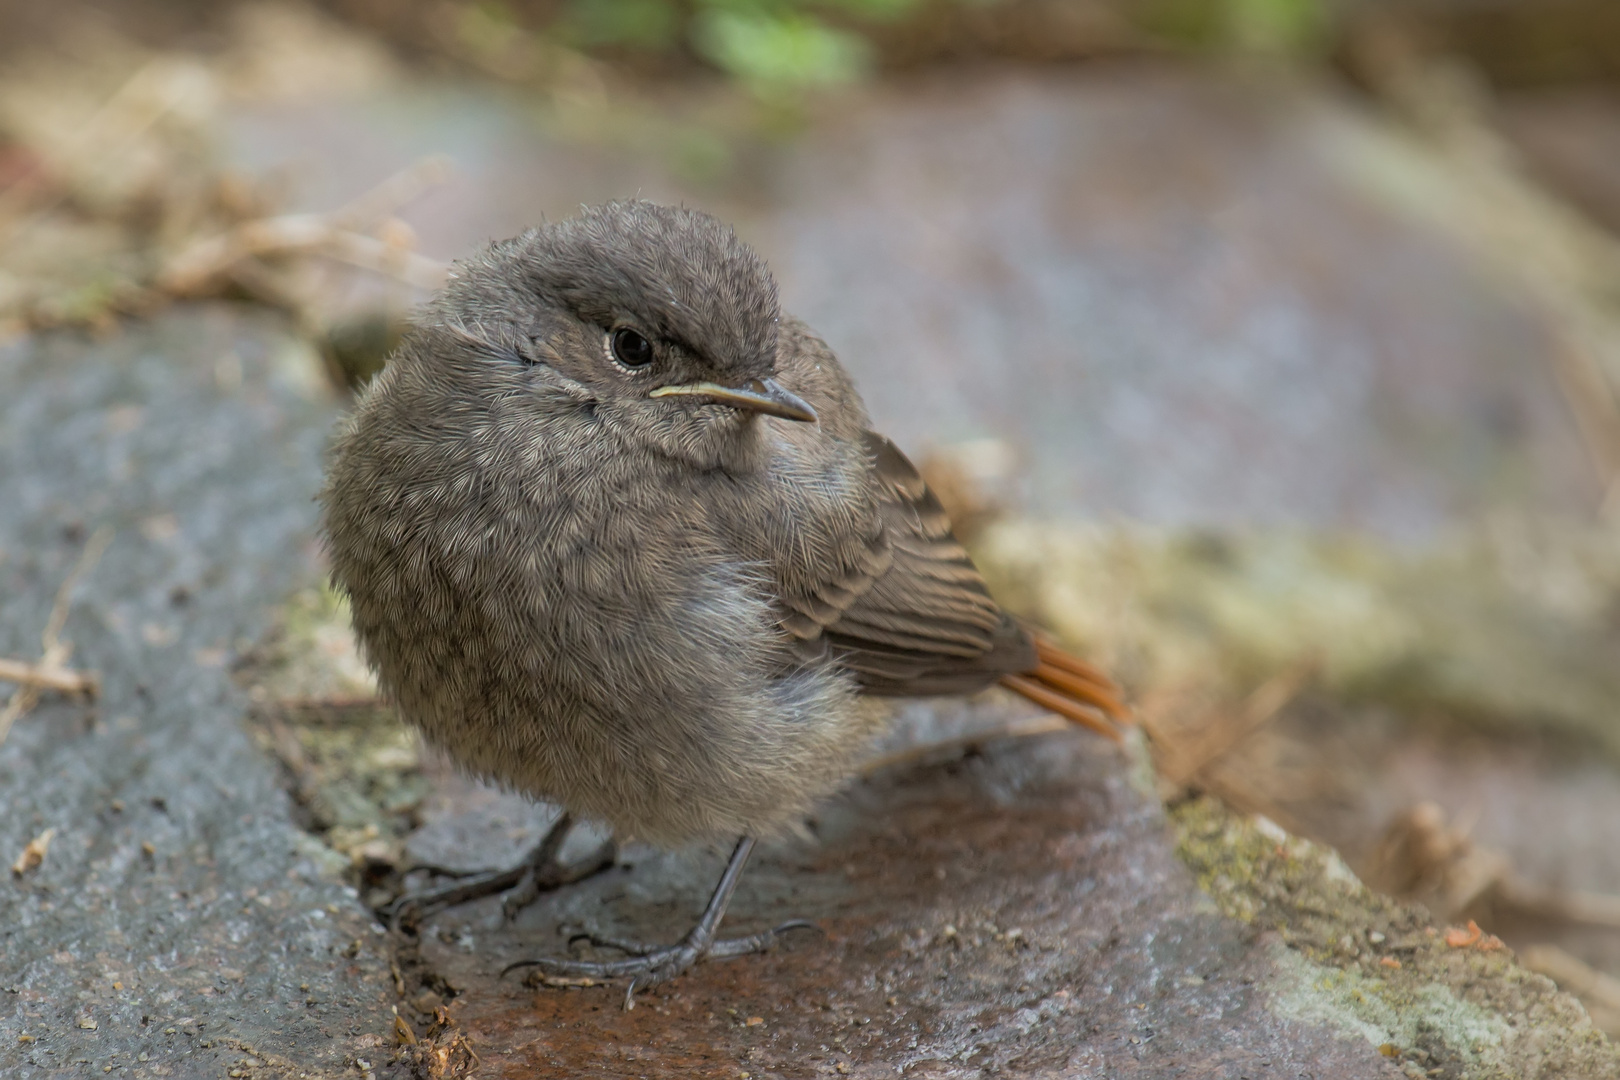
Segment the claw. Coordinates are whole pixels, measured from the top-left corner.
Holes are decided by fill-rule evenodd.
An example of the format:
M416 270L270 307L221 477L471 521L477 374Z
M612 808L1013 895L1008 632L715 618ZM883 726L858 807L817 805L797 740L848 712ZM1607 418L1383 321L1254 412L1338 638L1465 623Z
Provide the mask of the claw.
M568 940L569 945L582 940L590 942L594 946L614 949L632 956L645 956L657 951L658 947L628 940L598 935L592 932L584 931L570 936Z
M442 909L503 892L502 910L508 922L543 892L580 881L612 865L617 851L613 841L608 840L583 862L565 866L557 857L573 823L572 816L564 812L521 865L507 870L472 875L442 887L400 897L382 911L391 927L398 930L410 914L420 918Z
M778 935L794 929L816 929L812 923L801 919L789 920L770 930L743 938L716 940L716 932L755 841L746 836L739 841L699 921L679 943L669 946L654 946L588 932L572 935L570 941L584 940L628 954L622 959L605 961L577 960L544 957L513 962L501 970L502 977L519 968L536 968L549 977L581 977L603 980L630 976L624 1001L626 1010L632 1009L636 988L660 984L684 972L705 957L726 958L766 951L775 945Z

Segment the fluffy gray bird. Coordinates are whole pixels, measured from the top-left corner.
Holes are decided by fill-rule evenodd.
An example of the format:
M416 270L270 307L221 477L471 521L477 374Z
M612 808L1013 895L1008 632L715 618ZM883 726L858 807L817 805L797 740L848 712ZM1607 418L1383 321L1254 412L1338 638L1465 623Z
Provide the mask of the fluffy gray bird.
M780 314L775 283L764 262L725 225L700 212L634 201L608 204L498 243L457 265L444 292L423 310L338 436L322 501L333 577L350 598L355 629L382 686L406 719L468 771L567 810L528 865L518 900L560 876L553 862L569 823L581 817L665 846L708 837L742 837L702 920L678 945L661 948L611 942L631 955L616 962L534 961L549 972L661 981L706 955L732 955L768 946L773 935L717 942L716 930L755 837L775 833L847 777L873 737L874 710L858 708L856 696L971 693L998 680L1072 719L1103 729L1123 713L1111 684L1091 666L1036 644L996 603L915 468L890 441L873 432L859 396L833 353L803 323ZM471 891L457 886L436 898L462 900Z

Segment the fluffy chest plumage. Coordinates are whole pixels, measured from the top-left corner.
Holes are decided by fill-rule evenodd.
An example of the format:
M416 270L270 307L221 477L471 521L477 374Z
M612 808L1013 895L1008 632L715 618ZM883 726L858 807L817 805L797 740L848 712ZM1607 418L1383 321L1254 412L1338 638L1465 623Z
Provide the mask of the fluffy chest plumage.
M335 574L351 593L356 629L404 716L471 770L651 837L764 828L833 782L870 727L851 706L852 685L832 669L798 661L783 627L760 490L771 475L704 477L674 464L643 459L635 466L594 443L594 459L581 446L528 440L503 446L463 442L444 449L416 443L392 448L362 430L340 446L328 495L328 533ZM716 768L732 779L724 792L693 787Z

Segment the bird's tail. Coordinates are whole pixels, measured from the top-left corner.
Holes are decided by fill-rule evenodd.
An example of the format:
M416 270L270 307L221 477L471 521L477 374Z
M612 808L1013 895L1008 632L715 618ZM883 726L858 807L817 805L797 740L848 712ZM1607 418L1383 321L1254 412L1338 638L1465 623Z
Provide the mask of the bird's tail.
M1000 681L1002 685L1040 706L1117 742L1121 740L1123 727L1133 722L1132 714L1122 701L1120 688L1099 668L1037 638L1035 640L1038 663L1032 671L1004 676Z

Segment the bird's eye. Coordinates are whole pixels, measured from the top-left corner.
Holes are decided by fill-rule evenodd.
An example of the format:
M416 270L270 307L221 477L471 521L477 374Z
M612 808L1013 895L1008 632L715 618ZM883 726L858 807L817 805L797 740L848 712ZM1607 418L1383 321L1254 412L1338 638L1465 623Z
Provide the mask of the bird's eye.
M653 359L653 350L649 341L642 335L636 331L627 327L622 327L614 331L611 339L613 355L618 362L629 368L641 368L651 363Z

